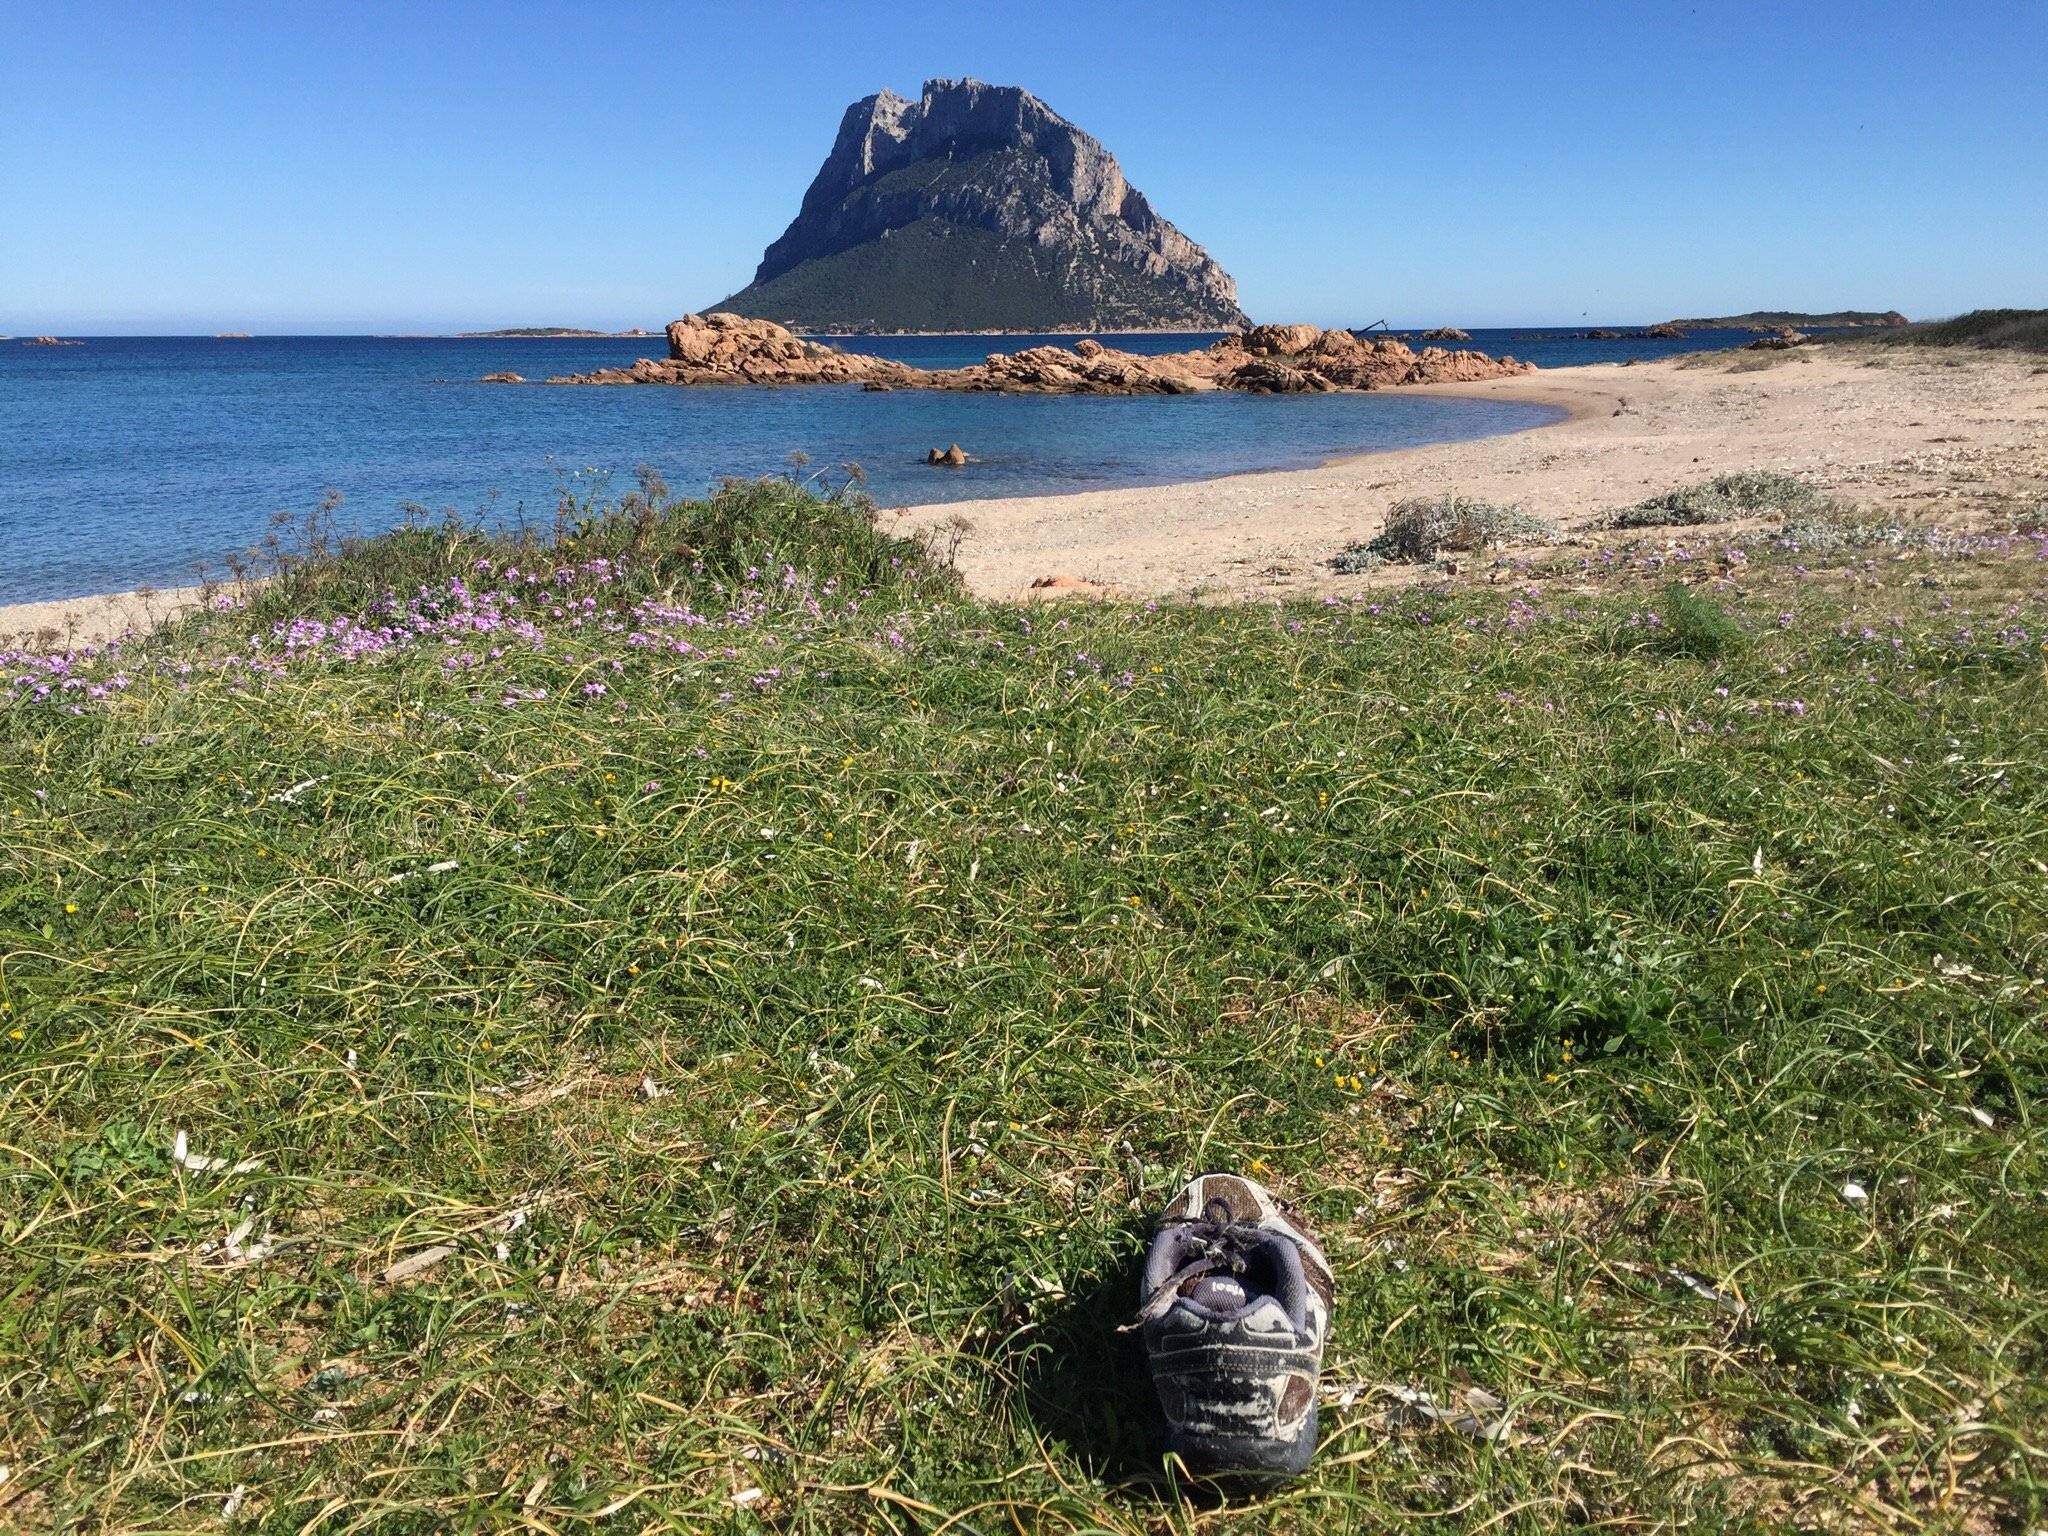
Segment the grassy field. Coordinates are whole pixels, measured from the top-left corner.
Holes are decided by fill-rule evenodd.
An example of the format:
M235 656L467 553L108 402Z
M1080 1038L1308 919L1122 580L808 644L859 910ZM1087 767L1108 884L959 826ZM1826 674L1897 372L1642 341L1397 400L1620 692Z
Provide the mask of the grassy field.
M515 549L430 530L317 564L115 654L8 656L0 673L0 1526L118 1531L1184 1531L1904 1529L2024 1532L2048 1519L2048 1197L2041 1014L2048 997L2048 540L1817 530L1735 544L1712 529L1363 598L1277 607L980 605L852 512L757 486L703 505L639 507ZM1339 1283L1318 1464L1299 1486L1246 1507L1182 1487L1160 1460L1151 1394L1125 1322L1148 1218L1192 1170L1244 1168L1301 1200L1324 1233Z

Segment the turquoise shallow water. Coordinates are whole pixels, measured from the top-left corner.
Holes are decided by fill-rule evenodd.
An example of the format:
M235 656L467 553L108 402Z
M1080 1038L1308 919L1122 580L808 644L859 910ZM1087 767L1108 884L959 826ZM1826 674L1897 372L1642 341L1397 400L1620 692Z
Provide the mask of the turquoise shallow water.
M481 374L508 369L534 378L620 363L660 350L660 338L567 340L99 338L61 349L0 345L0 604L194 580L195 567L260 541L278 512L310 510L329 489L343 496L338 519L345 531L376 532L397 522L404 502L512 521L549 522L562 486L628 488L635 464L652 463L677 490L698 490L723 475L777 473L798 450L823 467L859 462L878 501L894 505L1161 482L1312 464L1340 454L1483 436L1538 425L1556 413L1530 405L1377 394L1264 397L1229 395L1134 399L863 392L851 387L569 388L483 386ZM865 339L857 345L926 365L968 361L1031 338L917 337ZM958 441L979 459L963 471L922 464L925 449ZM1189 338L1143 336L1113 343L1148 350L1186 349Z

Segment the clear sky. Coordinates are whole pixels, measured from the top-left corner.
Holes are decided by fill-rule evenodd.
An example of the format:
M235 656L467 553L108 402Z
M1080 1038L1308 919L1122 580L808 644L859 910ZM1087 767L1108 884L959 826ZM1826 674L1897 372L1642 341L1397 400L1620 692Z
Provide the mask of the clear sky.
M360 332L548 324L650 328L737 289L791 217L848 103L883 86L914 96L925 77L966 75L1030 88L1105 143L1157 208L1223 262L1255 320L1490 325L1632 322L1756 309L1900 308L1917 318L1991 305L2048 306L2048 2L2011 3L1409 3L748 0L743 3L181 0L156 4L0 0L0 333Z

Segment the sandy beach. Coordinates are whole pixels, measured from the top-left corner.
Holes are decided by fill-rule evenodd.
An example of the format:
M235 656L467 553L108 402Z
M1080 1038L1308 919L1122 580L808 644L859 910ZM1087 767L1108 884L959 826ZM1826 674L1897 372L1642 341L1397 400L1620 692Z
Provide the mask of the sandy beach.
M147 630L194 607L200 599L199 587L134 591L0 606L0 646L30 646L65 649L102 642L130 631Z
M1813 347L1784 352L1702 354L1652 363L1561 369L1479 384L1422 386L1423 392L1553 403L1569 412L1560 422L1517 434L1339 460L1319 467L1154 487L971 502L907 511L906 523L971 520L959 559L973 589L987 596L1015 595L1047 575L1075 577L1131 594L1269 597L1413 580L1413 568L1396 567L1368 576L1337 576L1323 563L1347 545L1374 536L1390 506L1404 498L1454 494L1520 506L1575 537L1608 513L1660 491L1736 470L1767 469L1796 474L1874 513L1909 523L1972 527L2048 500L2048 365L2036 357L1944 350Z
M1560 369L1479 384L1422 386L1422 393L1553 403L1567 413L1557 423L1517 434L1343 459L1315 468L1148 487L954 503L887 513L908 528L964 516L972 525L959 554L968 583L982 596L1018 596L1043 577L1065 576L1131 595L1266 598L1413 579L1413 569L1396 567L1366 576L1337 576L1324 562L1348 544L1371 538L1397 500L1452 494L1519 506L1554 523L1566 538L1586 536L1605 514L1656 492L1736 470L1767 469L1796 474L1861 507L1907 523L1972 527L2048 501L2048 365L2031 356L1940 350L1810 347L1783 353L1716 353L1650 363ZM196 588L0 606L0 640L74 645L97 642L190 608Z

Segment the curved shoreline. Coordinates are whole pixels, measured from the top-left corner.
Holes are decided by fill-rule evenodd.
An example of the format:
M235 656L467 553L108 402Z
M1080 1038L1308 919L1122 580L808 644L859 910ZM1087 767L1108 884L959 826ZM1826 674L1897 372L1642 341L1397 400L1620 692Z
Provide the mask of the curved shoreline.
M1024 499L1045 500L1122 492L1140 492L1176 486L1199 485L1300 473L1368 460L1388 454L1510 437L1559 426L1579 417L1566 401L1529 400L1514 403L1553 408L1559 413L1549 418L1460 438L1444 438L1392 447L1337 450L1312 461L1120 482L1113 486L1084 486L1057 490L1031 491L937 501L913 501L878 503L882 515L939 511L979 502L1000 503ZM1461 398L1457 391L1470 386L1405 386L1379 393L1407 395L1437 393L1448 398Z
M0 649L37 634L72 635L78 644L99 643L138 623L152 623L191 609L200 589L196 587L147 587L0 603ZM1358 448L1252 468L1120 480L1110 486L1020 491L1013 494L938 501L892 501L881 504L884 514L938 514L969 501L1001 501L1098 494L1110 491L1153 492L1174 487L1298 473L1397 451L1401 448ZM1564 391L1555 401L1535 395L1515 403L1550 407L1566 414L1459 438L1441 438L1403 446L1428 448L1518 434L1554 426L1570 418L1572 394ZM1403 385L1384 390L1356 392L1360 398L1424 395L1487 400L1477 384ZM770 389L784 387L737 381L715 387L734 389ZM1104 400L1148 397L1104 395L1079 397Z
M2048 499L2048 377L2032 358L1993 353L1930 355L1902 350L1877 367L1832 348L1777 353L1765 365L1710 353L1628 367L1602 363L1476 383L1408 386L1401 392L1551 405L1565 413L1555 421L1481 438L1340 456L1312 468L1268 470L1158 485L938 503L895 509L897 520L912 529L967 516L974 524L959 561L972 591L989 598L1016 598L1043 576L1065 575L1124 594L1268 599L1412 581L1417 568L1396 566L1371 576L1338 576L1321 563L1347 544L1372 537L1395 500L1452 494L1517 504L1557 525L1567 540L1596 532L1603 514L1655 492L1737 470L1768 469L1799 475L1831 493L1897 520L1968 528ZM190 607L197 593L182 589L0 606L0 643L49 627L83 644Z
M1516 505L1556 526L1560 543L1598 543L1607 514L1664 490L1745 469L1797 475L1832 495L1902 523L1979 526L2048 499L2048 376L2030 356L1899 354L1874 367L1840 349L1802 348L1757 359L1747 354L1695 354L1631 366L1596 364L1474 383L1413 386L1403 391L1548 403L1568 413L1547 426L1464 441L1342 457L1314 469L1271 472L1138 490L1105 490L947 504L903 513L911 528L963 517L973 523L958 560L972 591L993 599L1029 595L1040 580L1125 594L1239 600L1353 592L1423 576L1411 565L1346 577L1326 566L1334 554L1381 531L1388 508L1404 499L1453 495ZM1732 525L1717 530L1652 529L1625 537L1653 544L1755 531Z

